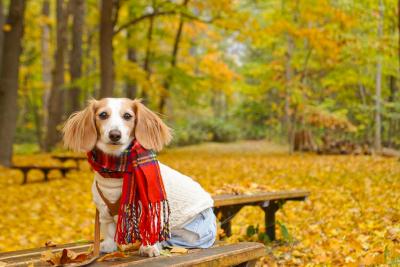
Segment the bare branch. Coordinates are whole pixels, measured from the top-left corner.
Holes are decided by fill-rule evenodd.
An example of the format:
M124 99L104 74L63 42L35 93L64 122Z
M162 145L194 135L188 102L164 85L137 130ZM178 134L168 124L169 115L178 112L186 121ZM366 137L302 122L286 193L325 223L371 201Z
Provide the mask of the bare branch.
M215 20L219 18L220 17L215 17L208 20L205 20L201 18L191 15L193 14L184 13L186 12L181 12L181 15L186 18L192 20L193 20L204 23L209 24L213 23Z
M194 15L177 10L170 10L168 11L156 11L152 13L143 15L139 17L135 18L130 21L123 24L118 28L114 31L114 35L115 35L126 29L131 26L136 24L140 22L153 17L160 16L175 15L180 14L184 17L188 19L208 24L212 23L217 19L220 17L215 17L211 19L207 20L194 16Z
M152 17L159 16L172 15L177 14L177 11L175 10L170 10L172 11L167 11L155 12L150 14L146 14L132 20L122 25L114 31L114 35L118 34L118 33L127 28L142 21Z

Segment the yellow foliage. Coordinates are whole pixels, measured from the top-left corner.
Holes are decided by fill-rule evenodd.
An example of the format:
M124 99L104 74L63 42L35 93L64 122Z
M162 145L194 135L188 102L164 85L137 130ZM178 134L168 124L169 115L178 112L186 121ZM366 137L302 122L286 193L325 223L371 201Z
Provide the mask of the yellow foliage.
M286 226L294 242L276 242L267 244L267 253L262 262L271 266L300 266L320 264L341 265L380 264L400 256L400 163L395 159L365 156L319 156L308 154L298 154L290 156L282 152L281 148L267 143L254 141L231 144L209 144L169 150L159 156L161 161L180 171L193 177L211 192L221 192L221 189L239 193L249 193L259 190L308 189L311 193L306 202L287 202L277 214L277 220ZM52 179L47 183L30 183L26 185L19 185L22 176L16 170L0 169L0 204L0 251L13 250L41 246L50 239L56 244L91 239L93 235L94 211L90 190L92 174L85 162L82 171L72 173L65 179ZM260 225L260 230L264 230L262 213L258 207L245 207L233 220L233 235L228 241L233 242L246 239L246 228L250 225ZM61 164L50 159L49 155L32 155L30 156L15 156L14 161L21 163ZM37 180L41 177L40 173L33 172L30 177ZM277 225L278 240L283 238ZM60 175L53 173L53 178Z

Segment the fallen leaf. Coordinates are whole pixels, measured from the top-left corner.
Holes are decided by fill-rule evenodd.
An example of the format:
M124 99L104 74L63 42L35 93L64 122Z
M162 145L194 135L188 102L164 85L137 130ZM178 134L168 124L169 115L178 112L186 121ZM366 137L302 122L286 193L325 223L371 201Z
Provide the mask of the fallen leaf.
M0 261L0 267L4 267L8 264L6 262Z
M172 247L172 249L170 251L171 253L184 254L188 253L188 249L181 247Z
M160 253L160 255L171 257L172 255L169 250L161 250Z
M42 252L41 257L41 261L50 263L50 264L58 266L58 265L62 265L72 263L80 263L89 260L92 255L92 253L91 252L87 252L77 253L71 250L67 249L63 249L61 253L53 253L52 251L48 250L44 252Z
M135 251L139 249L141 244L141 242L139 241L135 241L137 242L125 245L118 245L119 249L122 251Z
M47 262L53 265L59 265L60 263L60 256L58 252L58 254L54 254L51 250L48 250L41 253L41 258L40 260L44 262Z
M117 252L110 253L105 255L98 259L99 262L108 261L108 260L112 260L120 258L125 258L128 256L122 252L117 251Z
M56 247L56 244L50 240L46 242L45 245L47 247Z

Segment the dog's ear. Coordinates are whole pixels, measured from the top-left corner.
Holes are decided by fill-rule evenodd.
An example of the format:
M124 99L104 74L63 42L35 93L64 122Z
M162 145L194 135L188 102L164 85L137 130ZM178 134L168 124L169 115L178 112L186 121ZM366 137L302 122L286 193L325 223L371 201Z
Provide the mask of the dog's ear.
M152 149L156 151L160 151L163 147L163 146L168 144L172 140L171 130L157 115L142 104L141 101L136 99L137 100L133 100L133 109L135 113L135 137L142 146L147 149Z
M64 126L62 131L63 133L63 138L64 146L72 150L77 151L83 151L87 152L93 149L96 143L97 139L97 132L95 122L95 110L96 100L90 100L87 107L83 110L72 114L67 121Z

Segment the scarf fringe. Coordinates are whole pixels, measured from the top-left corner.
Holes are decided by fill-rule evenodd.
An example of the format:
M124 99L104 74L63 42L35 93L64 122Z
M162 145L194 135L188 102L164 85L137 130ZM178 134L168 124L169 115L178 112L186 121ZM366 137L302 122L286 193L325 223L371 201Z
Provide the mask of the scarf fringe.
M143 245L152 245L160 241L166 240L170 238L169 219L170 210L168 200L164 200L160 202L150 203L145 207L141 207L143 203L124 205L120 210L124 216L119 216L115 238L118 244L127 244L132 243L136 240L140 240ZM148 210L143 212L143 208Z

